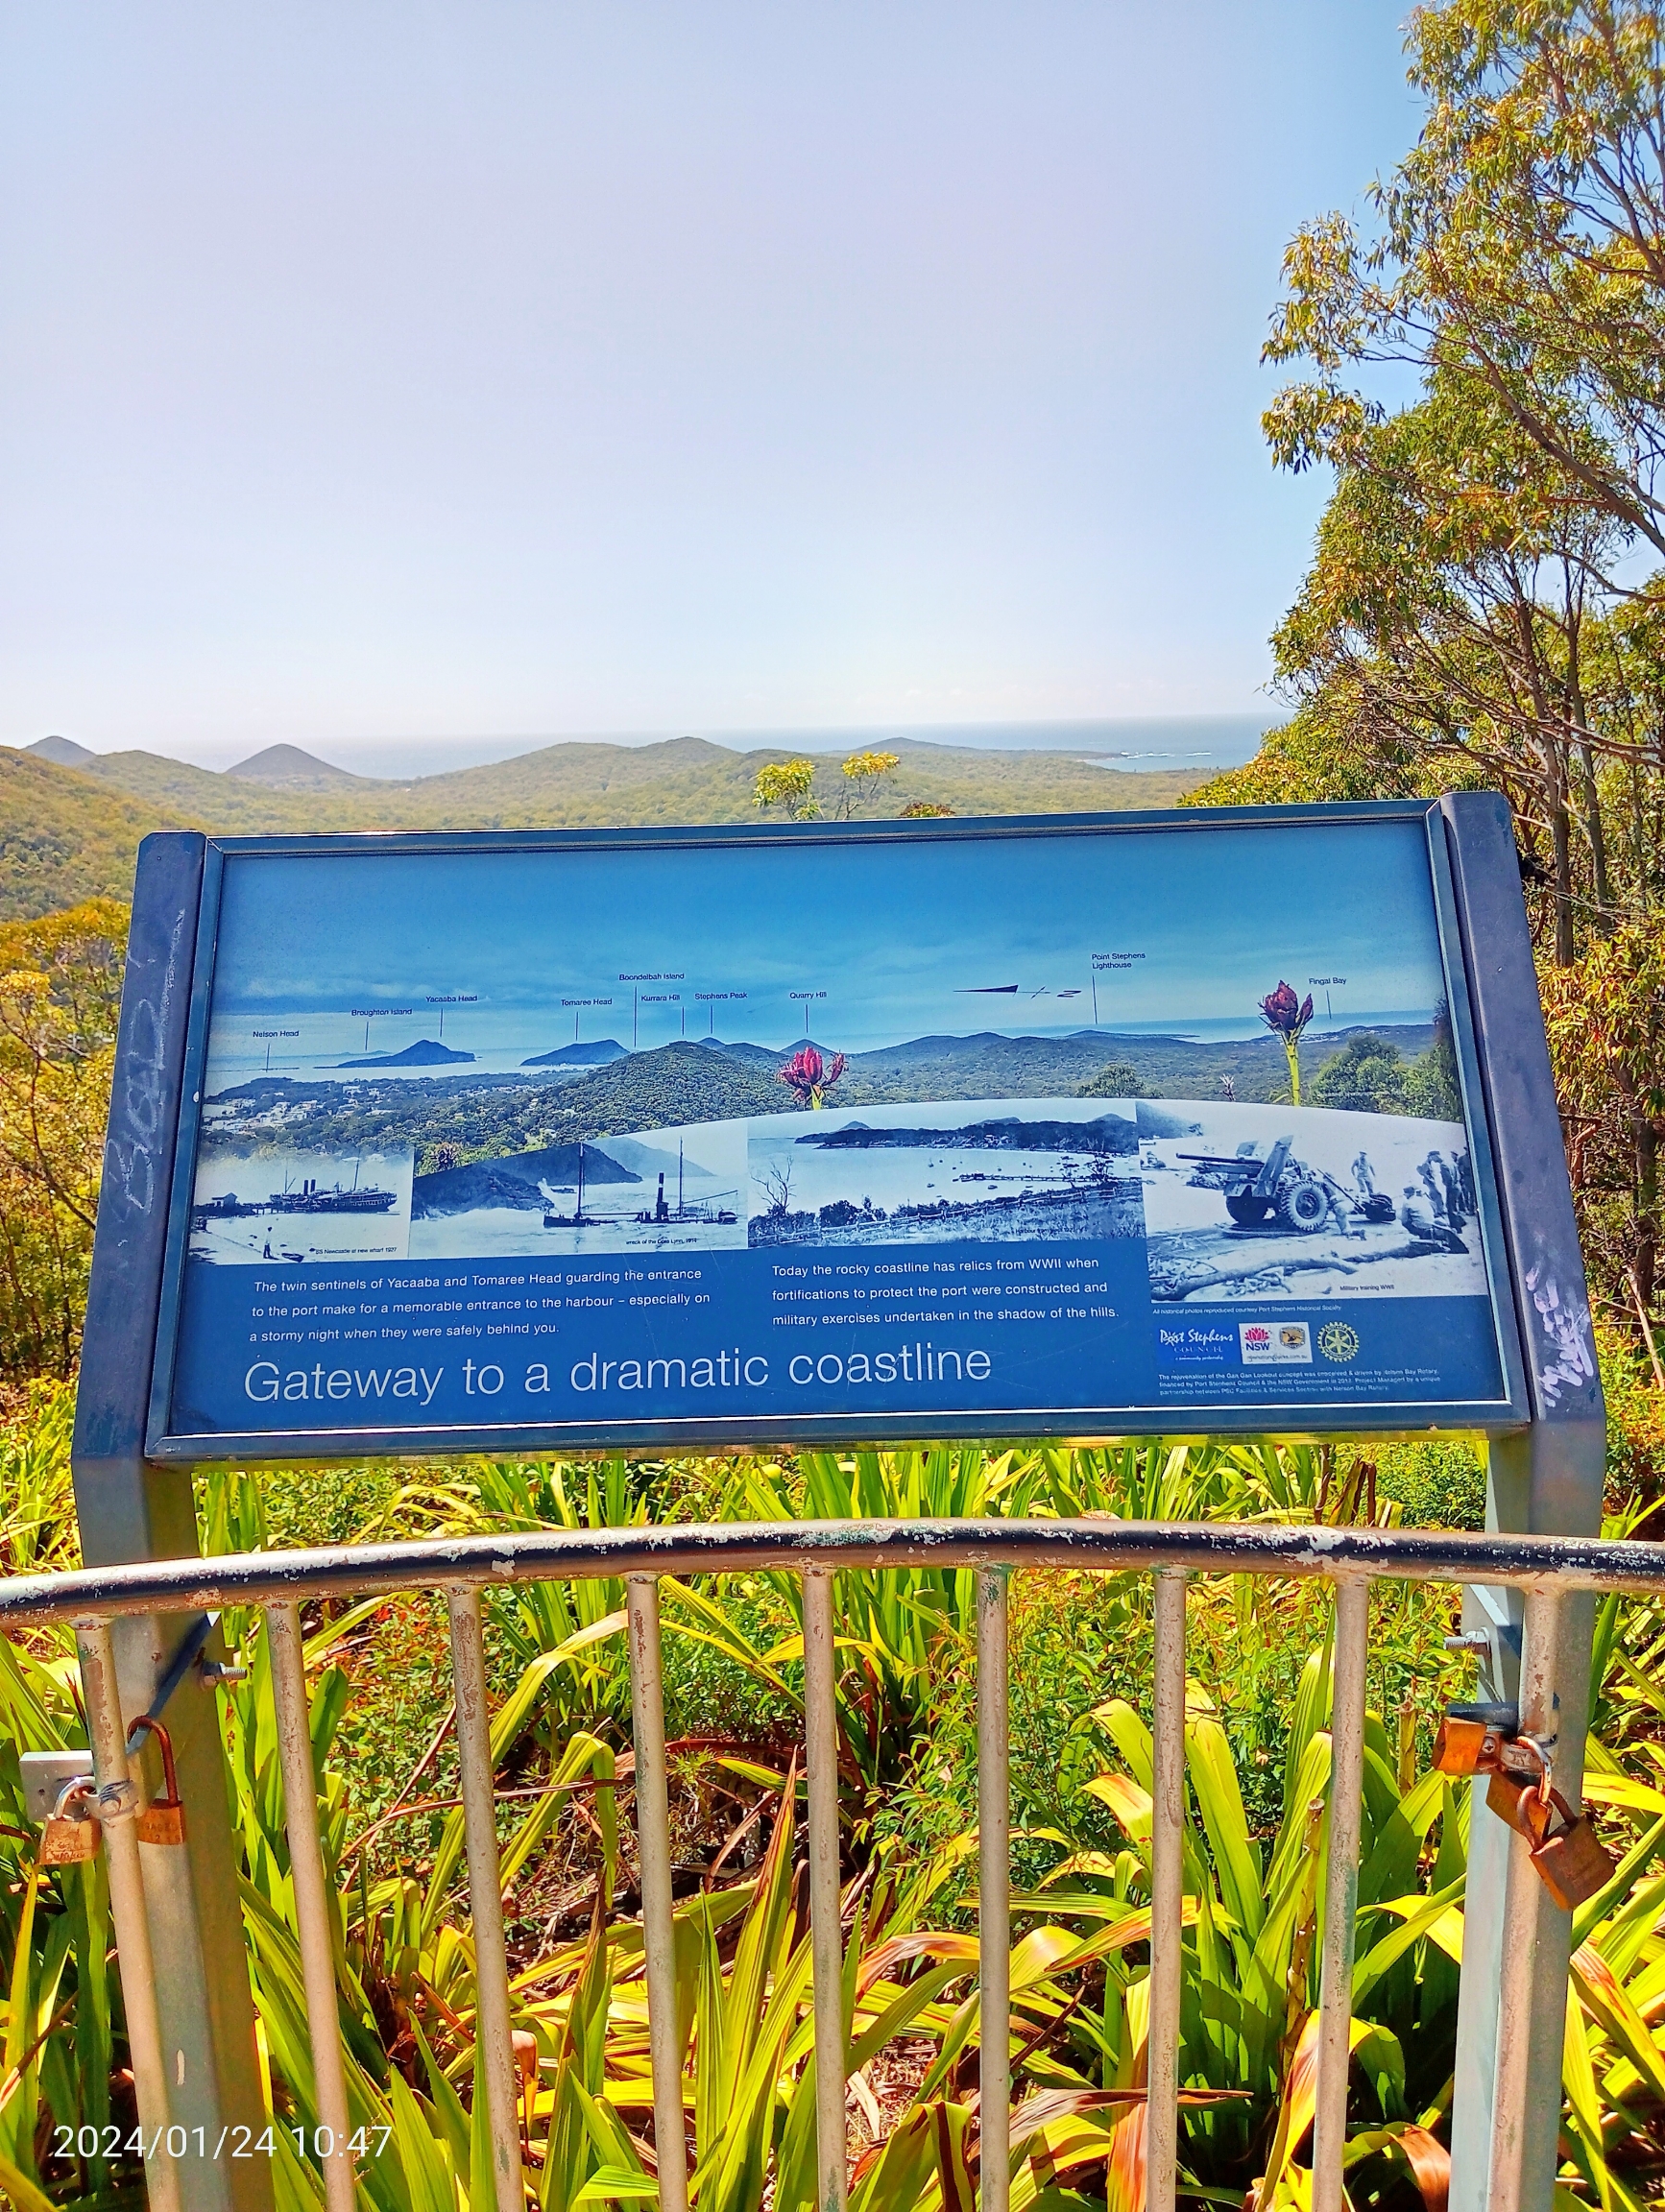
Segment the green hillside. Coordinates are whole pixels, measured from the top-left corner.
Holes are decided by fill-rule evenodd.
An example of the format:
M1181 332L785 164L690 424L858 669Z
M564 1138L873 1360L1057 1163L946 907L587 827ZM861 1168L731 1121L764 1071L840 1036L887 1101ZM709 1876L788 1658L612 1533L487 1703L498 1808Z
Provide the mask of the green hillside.
M702 1045L677 1041L566 1080L540 1082L510 1075L361 1079L349 1085L326 1077L306 1080L263 1075L217 1095L216 1104L241 1110L214 1126L210 1140L215 1150L255 1154L302 1135L306 1145L350 1152L411 1144L419 1153L419 1169L431 1169L433 1149L446 1143L471 1161L594 1136L785 1111L793 1098L772 1074L742 1066ZM270 1118L278 1108L283 1114L278 1137Z
M756 822L752 792L760 766L793 757L787 747L739 753L691 736L639 747L569 741L499 763L404 782L356 778L319 791L283 787L202 769L140 750L101 756L73 767L3 747L0 757L0 919L41 915L97 892L128 896L136 842L151 828L192 827L226 835L366 830L664 826ZM893 817L913 801L947 807L956 816L1158 808L1175 805L1201 778L1173 772L1132 773L1103 767L1062 752L992 752L895 738L900 765L869 815ZM826 815L833 818L848 790L836 756L818 759L816 787Z
M138 799L221 833L404 829L644 826L755 821L752 790L760 766L793 757L788 747L738 752L689 736L642 746L570 741L501 762L404 782L363 779L325 791L277 788L137 752L102 756L86 767L58 773L115 786ZM1063 752L995 752L898 738L887 744L901 762L872 812L892 816L913 801L950 806L956 815L1121 809L1175 805L1201 778L1176 772L1131 773L1098 766ZM826 814L832 817L848 790L837 757L817 759L817 792Z
M601 1135L775 1113L793 1105L792 1095L772 1074L738 1066L701 1044L679 1041L613 1064L562 1088L556 1125Z
M760 767L794 757L789 747L737 753L694 737L638 747L574 743L390 790L375 803L390 827L525 827L537 825L660 825L757 820L751 795ZM1177 773L1129 774L1098 767L1063 753L998 753L901 739L886 744L901 762L872 812L894 815L911 802L946 805L957 815L1094 810L1173 805L1201 779ZM817 757L816 791L825 814L832 817L848 788L837 757ZM334 803L347 809L363 806L368 794L357 792Z
M19 752L0 747L0 920L28 920L70 906L92 896L130 897L137 842L151 830L180 826L180 816L161 806L141 804L75 770L60 768Z
M1120 1095L1099 1081L1105 1070L1118 1070L1146 1097L1214 1099L1223 1096L1227 1081L1239 1101L1272 1102L1288 1094L1288 1065L1281 1043L1268 1032L1237 1041L1200 1042L1177 1036L1117 1032L1106 1027L1050 1037L1009 1037L997 1032L918 1038L897 1046L852 1053L831 1102L841 1108L912 1101L1068 1095ZM1345 1040L1362 1034L1385 1038L1408 1059L1429 1048L1433 1031L1428 1024L1410 1024L1366 1031L1314 1032L1303 1056L1310 1077ZM724 1044L719 1050L766 1081L791 1049ZM615 1090L629 1085L637 1060L615 1064ZM826 1058L834 1048L816 1041Z
M1009 1038L992 1032L967 1037L921 1038L905 1046L855 1054L835 1094L839 1106L910 1101L914 1099L988 1098L1071 1094L1118 1054L1111 1044L1090 1032L1063 1038Z
M330 805L341 805L336 796L289 791L210 771L141 751L98 756L79 769L60 772L113 787L149 807L165 809L181 821L224 834L253 834L360 826L319 817Z
M213 1152L255 1159L297 1143L340 1154L414 1147L419 1175L451 1177L431 1186L435 1213L455 1210L438 1194L452 1193L457 1205L484 1203L485 1180L460 1171L520 1154L523 1176L547 1159L547 1148L642 1131L792 1112L796 1102L777 1072L792 1048L678 1040L568 1078L546 1082L517 1074L460 1074L408 1078L369 1076L349 1084L326 1073L307 1079L264 1074L215 1095L208 1142ZM901 1046L852 1055L831 1102L838 1108L983 1097L1006 1099L1102 1093L1096 1077L1117 1064L1146 1096L1217 1099L1228 1078L1239 1100L1273 1100L1287 1085L1287 1066L1279 1041L1269 1036L1209 1044L1170 1037L1084 1031L1069 1037L1006 1039L997 1033L918 1039ZM1314 1041L1307 1070L1317 1084L1323 1063L1345 1036L1388 1037L1407 1057L1427 1047L1432 1031L1424 1024L1385 1031L1340 1031Z

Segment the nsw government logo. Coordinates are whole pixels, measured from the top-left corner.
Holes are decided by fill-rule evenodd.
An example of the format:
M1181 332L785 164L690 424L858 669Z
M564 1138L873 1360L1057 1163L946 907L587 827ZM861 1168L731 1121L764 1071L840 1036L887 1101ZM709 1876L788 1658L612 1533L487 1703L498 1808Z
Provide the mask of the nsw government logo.
M1336 1363L1344 1363L1354 1359L1360 1348L1360 1336L1349 1324L1339 1320L1326 1323L1318 1332L1317 1340L1318 1348L1325 1358Z
M1284 1322L1272 1323L1245 1322L1239 1325L1241 1355L1243 1365L1294 1363L1311 1364L1313 1357L1310 1324L1303 1322Z

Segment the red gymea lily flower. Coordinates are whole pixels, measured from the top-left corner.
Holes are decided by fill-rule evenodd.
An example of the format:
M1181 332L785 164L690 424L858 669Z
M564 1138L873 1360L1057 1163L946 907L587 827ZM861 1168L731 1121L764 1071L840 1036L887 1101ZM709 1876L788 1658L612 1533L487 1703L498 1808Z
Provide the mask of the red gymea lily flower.
M792 1090L800 1105L808 1109L822 1106L825 1093L839 1081L846 1066L845 1056L838 1052L828 1065L815 1046L806 1044L778 1073L778 1078Z
M1311 994L1302 1002L1291 986L1280 978L1277 989L1260 1002L1260 1010L1268 1027L1289 1043L1297 1041L1314 1014L1314 1001Z
M1301 1002L1293 988L1281 978L1275 991L1260 1001L1260 1010L1267 1024L1280 1039L1288 1059L1292 1101L1297 1107L1300 1103L1299 1040L1314 1012L1314 1000L1311 994Z

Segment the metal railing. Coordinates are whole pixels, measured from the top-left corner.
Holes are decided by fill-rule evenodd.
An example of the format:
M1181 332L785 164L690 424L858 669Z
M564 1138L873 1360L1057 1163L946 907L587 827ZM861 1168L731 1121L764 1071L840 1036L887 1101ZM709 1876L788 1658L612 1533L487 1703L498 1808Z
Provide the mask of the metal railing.
M152 2205L172 2212L188 2202L168 2141L169 2105L129 1760L110 1636L114 1618L239 1605L261 1607L267 1623L320 2129L334 2146L324 2163L327 2212L352 2212L354 2184L326 1870L321 1854L299 1607L307 1600L416 1588L447 1598L483 2067L500 2212L523 2212L518 2097L495 1816L480 1592L516 1583L616 1576L626 1579L641 1899L660 2206L686 2212L688 2197L682 2056L678 2042L658 1577L784 1568L803 1575L808 1856L820 2212L842 2212L847 2188L832 1578L840 1569L964 1568L977 1573L980 2005L996 2031L980 2039L981 2201L985 2212L1006 2212L1009 2189L1008 1869L1007 1584L1012 1569L1153 1574L1155 1640L1146 2164L1150 2212L1170 2212L1175 2200L1182 1940L1187 1577L1223 1574L1320 1578L1336 1586L1331 1806L1321 1964L1313 2212L1339 2212L1342 2199L1370 1582L1384 1578L1513 1589L1525 1597L1519 1702L1521 1729L1554 1735L1566 1599L1574 1592L1652 1593L1665 1587L1665 1544L1308 1527L1049 1521L937 1521L607 1528L170 1561L0 1583L0 1628L73 1622L80 1650L133 2060ZM1525 2171L1527 2099L1547 2093L1541 2037L1531 2038L1536 1879L1511 1870L1503 1909L1492 2123L1484 2197L1490 2212L1510 2212L1548 2196L1544 2178ZM1576 1796L1581 1770L1581 1719L1560 1715L1556 1782Z

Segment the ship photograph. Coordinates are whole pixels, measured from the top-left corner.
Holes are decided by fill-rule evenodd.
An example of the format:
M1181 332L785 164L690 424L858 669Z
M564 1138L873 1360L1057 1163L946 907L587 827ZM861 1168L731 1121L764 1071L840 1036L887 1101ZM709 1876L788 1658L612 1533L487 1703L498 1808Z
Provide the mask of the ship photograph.
M744 1248L745 1123L710 1123L598 1137L579 1137L454 1166L438 1166L414 1177L409 1255L412 1259L452 1259L539 1255L562 1260L592 1254Z
M192 1258L221 1264L291 1265L346 1259L405 1259L409 1238L413 1155L409 1149L342 1154L216 1145L200 1152L192 1195L189 1248Z
M883 845L758 847L740 867L726 847L264 858L229 876L208 1034L191 1252L214 1262L398 1256L411 1262L814 1245L1153 1237L1152 1290L1160 1302L1249 1295L1258 1282L1360 1291L1484 1281L1476 1244L1427 1198L1436 1235L1419 1234L1431 1153L1460 1173L1461 1112L1420 833L1343 825L1325 834L1333 870L1318 900L1278 833L1222 830L1198 844L1153 831L1119 840L1112 871L1093 837L1004 848L1001 898L966 903L958 848L927 838L900 858ZM1163 1099L1197 1129L1197 1161L1141 1165L1134 1116ZM1361 1148L1375 1163L1373 1193L1352 1170ZM1215 890L1231 884L1232 926L1220 926ZM1253 1135L1254 1172L1235 1159Z

